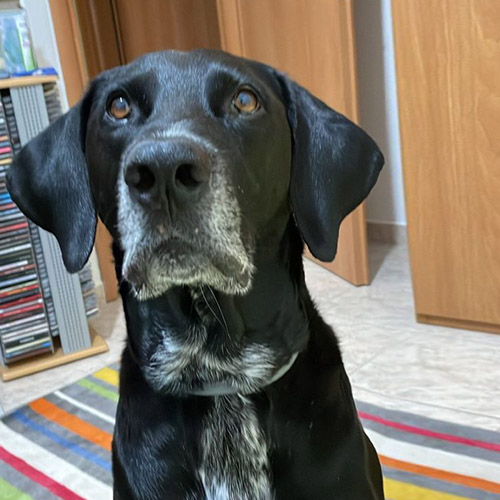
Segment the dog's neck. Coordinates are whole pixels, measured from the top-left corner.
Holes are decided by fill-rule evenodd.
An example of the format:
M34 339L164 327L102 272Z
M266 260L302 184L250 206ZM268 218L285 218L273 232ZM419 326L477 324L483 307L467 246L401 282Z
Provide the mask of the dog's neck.
M283 375L293 363L298 353L306 347L309 333L307 313L309 298L305 285L301 259L302 243L294 227L288 228L275 252L257 252L254 261L256 270L251 290L244 296L222 294L206 286L173 288L158 298L140 302L133 294L125 281L120 282L129 335L128 347L139 366L146 366L150 361L156 345L166 341L162 337L168 328L181 345L187 336L183 334L197 325L205 332L204 349L210 355L228 360L237 357L247 346L265 346L263 362L266 354L272 357L272 369L259 382L259 387L272 383ZM208 394L212 391L226 393L231 391L217 383L212 388L208 382L197 392ZM115 250L118 274L120 270L121 254ZM257 363L253 369L260 369ZM185 348L189 342L187 338Z

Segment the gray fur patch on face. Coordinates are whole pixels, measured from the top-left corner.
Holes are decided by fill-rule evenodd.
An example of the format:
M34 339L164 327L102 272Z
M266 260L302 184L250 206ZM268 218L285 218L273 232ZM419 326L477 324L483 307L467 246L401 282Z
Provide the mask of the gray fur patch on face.
M204 389L219 388L223 394L233 393L248 394L256 392L267 385L279 366L277 358L270 347L261 344L231 345L231 352L226 351L215 353L207 350L207 330L203 324L191 325L181 336L173 333L158 325L162 341L156 348L148 363L143 369L144 376L153 389L159 392L179 395L200 394Z
M237 199L226 177L223 165L216 165L213 170L208 193L187 213L168 221L168 213L162 218L152 214L131 199L122 170L118 180L118 229L121 245L124 251L123 274L125 279L131 283L139 300L145 300L159 296L173 286L184 285L193 286L205 284L225 293L244 294L250 289L254 267L252 261L253 243L242 239L241 215Z
M214 398L214 404L203 421L202 425L203 429L201 439L202 461L198 472L206 493L207 500L271 500L273 496L271 488L270 467L266 440L261 428L252 402L244 396L238 395L229 395Z

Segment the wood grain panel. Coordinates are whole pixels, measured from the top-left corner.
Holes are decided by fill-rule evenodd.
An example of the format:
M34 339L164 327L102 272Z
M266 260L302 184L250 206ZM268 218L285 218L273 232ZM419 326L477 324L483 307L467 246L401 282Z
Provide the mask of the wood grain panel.
M78 14L80 28L89 78L92 79L103 71L122 64L122 58L120 52L120 43L118 39L114 16L113 7L111 0L74 0Z
M217 0L222 48L232 53L261 61L281 69L332 107L357 122L359 117L357 98L352 1L346 0L253 0ZM357 285L370 283L367 255L366 225L363 205L342 222L337 256L334 263L319 263Z
M87 77L86 66L82 46L76 13L73 7L71 0L49 0L51 14L53 22L65 85L69 105L72 106L79 101L85 88L87 81Z
M403 160L411 262L417 314L428 321L434 318L447 324L463 325L486 324L491 331L500 323L500 67L500 3L496 0L393 0L393 9Z
M220 48L220 41L215 0L112 0L118 25L120 39L122 46L124 62L128 62L145 53L164 49L189 50L196 48Z

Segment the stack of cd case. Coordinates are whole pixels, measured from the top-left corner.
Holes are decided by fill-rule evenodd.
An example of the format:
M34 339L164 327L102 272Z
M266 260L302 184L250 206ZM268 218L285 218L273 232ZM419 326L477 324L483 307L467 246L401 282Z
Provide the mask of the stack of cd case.
M36 259L30 232L30 224L12 201L6 189L5 174L13 158L14 150L10 132L15 124L12 113L6 113L4 102L5 94L0 102L0 341L4 362L8 364L32 356L53 351L53 342Z
M90 348L90 339L87 317L97 312L97 298L89 264L78 275L70 275L65 271L57 244L52 236L25 218L11 199L5 185L5 175L14 156L27 142L62 114L58 93L56 77L51 80L41 84L1 88L0 93L0 339L1 361L6 365L38 355L54 352L55 343L61 346L65 354Z

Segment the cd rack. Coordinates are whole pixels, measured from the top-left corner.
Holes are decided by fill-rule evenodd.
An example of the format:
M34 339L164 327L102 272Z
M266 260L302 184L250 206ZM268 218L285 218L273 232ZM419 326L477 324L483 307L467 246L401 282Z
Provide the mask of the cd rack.
M57 76L32 76L0 80L0 376L5 381L108 350L105 341L90 328L86 319L97 312L97 298L89 264L79 274L69 274L64 267L57 242L54 237L31 222L21 213L10 198L5 185L5 176L13 157L23 146L62 114L57 85Z

